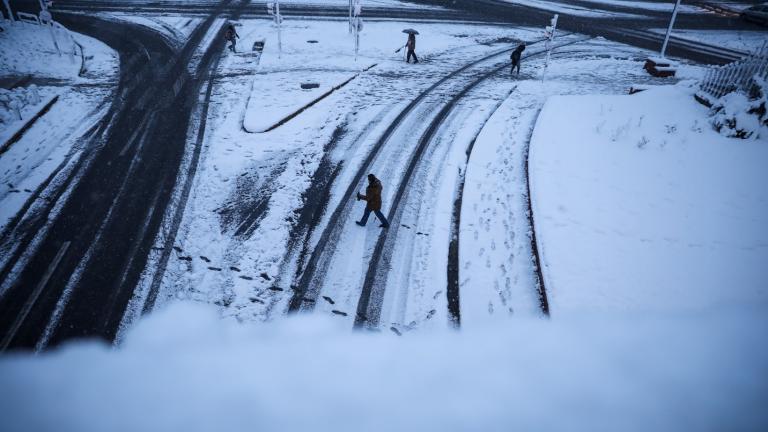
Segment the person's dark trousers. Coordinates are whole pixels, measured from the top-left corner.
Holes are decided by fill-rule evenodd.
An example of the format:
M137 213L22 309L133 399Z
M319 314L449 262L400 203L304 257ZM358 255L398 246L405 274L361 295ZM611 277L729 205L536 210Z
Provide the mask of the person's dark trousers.
M389 224L385 216L378 210L373 210L377 217L385 227L389 226ZM366 225L367 221L372 210L366 208L364 212L364 214L360 222L361 225Z
M511 69L511 73L514 73L515 69L517 69L517 74L521 73L520 72L520 63L516 63L518 64L513 64Z
M414 51L412 50L408 50L407 55L407 63L410 62L410 59L412 55L415 63L418 63L418 59Z
M230 47L229 47L232 52L236 52L236 41L234 40L232 40L231 43Z

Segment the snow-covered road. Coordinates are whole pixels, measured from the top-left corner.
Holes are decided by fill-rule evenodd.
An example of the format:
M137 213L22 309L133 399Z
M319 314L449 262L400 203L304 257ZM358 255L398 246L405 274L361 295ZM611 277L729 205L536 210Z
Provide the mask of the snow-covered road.
M460 310L454 304L453 319L448 306L448 266L460 263L459 282L467 287L473 317L496 309L531 314L540 313L530 258L525 193L515 197L512 218L498 234L497 250L483 246L488 216L477 214L476 189L485 179L473 177L466 187L472 190L462 227L456 227L454 202L466 166L467 150L490 115L515 87L526 82L527 94L509 115L535 112L550 85L529 80L542 76L543 57L526 59L521 80L510 80L504 67L516 40L536 40L541 34L535 29L505 29L489 26L419 24L421 64L408 66L391 54L398 46L386 37L413 23L370 23L358 64L352 59L344 27L331 21L293 21L284 36L282 57L278 58L273 30L258 21L244 20L238 26L243 48L262 40L265 51L257 59L246 53L226 56L220 66L200 169L158 296L159 304L182 297L220 305L223 315L243 320L268 320L291 310L312 311L362 326L405 329L434 324L441 327L455 320ZM547 80L584 81L568 91L625 91L633 82L654 81L640 73L642 52L603 41L584 42L584 35L563 36L558 43L582 42L556 49ZM355 65L377 65L286 123L263 135L244 132L242 124L249 98L277 94L259 89L277 85L292 93L290 80L269 81L267 71L312 71L296 83L337 73L332 63L353 72ZM382 231L373 218L365 229L355 225L364 208L353 196L364 189L366 174L373 173L384 182L384 209L393 227ZM511 272L491 283L491 291L482 290L484 276L498 273L483 270L478 257ZM513 166L520 167L532 118L527 113L520 134ZM471 236L462 240L461 260L455 253L449 264L449 248L456 229ZM514 190L526 185L520 173L511 175ZM526 54L542 53L542 46L531 44ZM507 262L510 248L521 255L512 263ZM500 295L505 305L488 306ZM489 209L496 215L510 208ZM481 148L491 146L485 138ZM594 72L602 66L606 74ZM268 98L258 104L269 106ZM604 57L609 52L619 59Z

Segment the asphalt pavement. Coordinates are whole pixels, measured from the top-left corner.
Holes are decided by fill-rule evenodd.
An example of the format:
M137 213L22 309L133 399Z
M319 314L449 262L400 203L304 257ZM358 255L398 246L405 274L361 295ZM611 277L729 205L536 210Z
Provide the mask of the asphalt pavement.
M144 268L175 187L185 150L192 114L198 105L201 86L209 79L208 68L224 47L220 37L206 51L196 73L189 74L186 67L216 18L237 12L246 17L268 16L263 5L231 2L179 2L145 3L71 0L56 2L55 18L74 31L99 39L120 53L120 79L111 108L97 128L89 132L87 156L61 187L59 209L52 203L41 212L24 217L11 234L20 240L0 274L0 285L6 288L0 298L0 349L52 346L70 338L92 336L112 340ZM364 15L370 19L391 19L501 22L544 28L553 13L496 0L424 0L415 2L445 7L439 10L404 7L365 8ZM646 29L666 26L668 18L664 13L632 10L612 5L607 10L645 15L641 18L616 19L561 16L559 28L654 50L660 47L660 37L647 35ZM206 18L179 51L161 34L141 25L104 20L86 12L111 12L116 11L198 15ZM732 60L735 54L709 45L672 42L667 54L699 62L721 64ZM761 29L736 18L714 14L680 15L676 28L705 29ZM346 7L290 4L281 9L285 15L312 17L345 17ZM22 3L22 9L34 11L34 4ZM576 0L581 7L590 7L591 2Z

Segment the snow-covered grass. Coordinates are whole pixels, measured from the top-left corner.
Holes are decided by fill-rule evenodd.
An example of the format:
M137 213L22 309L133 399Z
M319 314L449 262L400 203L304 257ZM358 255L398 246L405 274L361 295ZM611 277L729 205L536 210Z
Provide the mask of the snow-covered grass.
M79 48L75 45L67 31L47 26L18 22L11 24L6 21L3 25L4 31L0 35L0 63L2 67L0 73L22 75L33 74L37 76L45 76L53 78L71 79L77 76L81 63Z
M17 87L9 90L5 89L0 89L0 125L4 126L0 133L0 144L4 143L32 117L55 96L51 95L43 99L36 85L33 84L27 87Z
M46 114L37 121L18 142L14 143L0 158L0 227L4 226L22 206L30 195L62 161L79 149L72 150L77 138L93 125L108 107L107 99L118 72L118 54L103 43L83 35L59 30L53 32L63 53L59 54L54 47L50 27L19 23L10 26L6 23L0 37L0 75L6 82L21 79L29 75L32 83L36 85L43 101L59 94L59 99ZM80 47L76 48L76 55L69 55L74 50L73 39L81 46L85 64L83 69ZM11 136L3 131L0 137L5 138Z
M556 51L546 73L546 81L539 80L543 73L543 61L523 60L521 79L513 81L515 85L510 97L496 110L477 137L467 168L466 182L461 215L460 252L461 313L463 326L473 326L478 319L490 314L539 315L540 310L536 294L530 237L525 169L527 144L538 113L548 96L555 94L624 94L636 84L655 85L666 81L650 77L642 68L646 53L598 39ZM680 75L693 76L701 74L700 67L686 65L680 67Z
M131 331L118 351L98 342L79 342L37 357L10 354L0 358L0 412L5 432L172 431L350 431L579 430L602 431L760 431L768 427L768 414L763 407L768 393L768 349L764 342L768 319L763 310L727 308L684 312L680 314L630 313L560 314L551 320L508 318L486 321L460 332L424 331L399 338L393 334L350 333L328 317L302 316L264 325L243 325L221 320L210 306L178 303L147 318Z
M768 205L767 140L733 140L719 135L709 123L708 110L693 99L691 88L681 85L650 90L631 96L550 97L539 118L531 145L531 178L537 232L553 311L674 311L716 309L729 306L756 307L765 312L768 305L768 269L768 231L765 226Z

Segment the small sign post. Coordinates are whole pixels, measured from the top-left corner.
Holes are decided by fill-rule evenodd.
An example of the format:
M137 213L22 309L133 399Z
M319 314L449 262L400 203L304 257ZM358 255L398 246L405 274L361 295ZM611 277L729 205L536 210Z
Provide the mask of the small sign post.
M279 0L273 3L269 2L267 5L268 14L273 16L274 21L277 27L278 43L278 58L281 58L282 50L281 31L282 17L280 13L280 7Z
M553 42L556 36L557 24L559 15L555 14L551 21L551 25L545 28L545 33L546 41L545 43L547 52L545 61L544 70L542 74L542 81L543 81L547 70L550 59L552 48Z
M362 11L361 0L353 0L355 1L353 10L354 14L353 23L353 30L355 42L355 61L357 61L358 54L359 50L359 41L360 33L363 27L361 15Z

